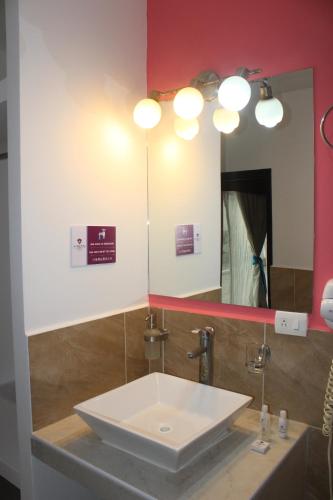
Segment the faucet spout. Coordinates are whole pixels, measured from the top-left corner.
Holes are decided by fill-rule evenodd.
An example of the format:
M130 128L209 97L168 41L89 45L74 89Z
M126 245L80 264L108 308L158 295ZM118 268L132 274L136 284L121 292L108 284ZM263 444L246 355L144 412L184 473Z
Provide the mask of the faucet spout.
M200 342L200 347L190 352L187 352L187 359L193 359L200 358L199 373L199 382L208 385L212 385L213 379L213 351L214 329L211 327L206 327L202 329L196 329L191 332L199 336Z
M203 354L207 352L207 348L200 348L193 350L194 351L187 352L187 358L190 359L195 359Z

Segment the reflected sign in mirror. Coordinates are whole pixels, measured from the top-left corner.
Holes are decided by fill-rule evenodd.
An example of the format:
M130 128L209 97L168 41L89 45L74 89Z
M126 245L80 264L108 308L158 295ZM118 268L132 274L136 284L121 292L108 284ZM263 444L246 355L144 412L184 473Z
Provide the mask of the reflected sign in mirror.
M177 138L173 130L174 113L170 102L163 103L163 116L161 124L149 135L149 267L150 293L240 305L307 312L312 310L312 296L314 213L313 80L312 69L274 76L267 79L274 95L283 105L283 120L272 128L258 124L255 109L260 98L260 82L251 83L252 97L247 107L240 112L240 125L230 134L220 134L213 125L212 116L218 105L217 101L206 103L203 113L199 118L200 132L191 142ZM181 255L176 253L175 229L183 225L200 226L200 252Z

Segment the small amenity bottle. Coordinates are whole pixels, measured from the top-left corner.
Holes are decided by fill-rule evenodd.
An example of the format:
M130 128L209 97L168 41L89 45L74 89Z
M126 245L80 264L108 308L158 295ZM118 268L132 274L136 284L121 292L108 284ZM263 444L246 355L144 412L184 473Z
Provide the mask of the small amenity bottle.
M279 422L279 437L283 439L285 439L289 436L287 436L288 426L287 414L286 410L282 410L280 411Z
M270 440L270 415L268 412L268 405L264 404L263 406L262 404L262 408L260 416L260 439L264 441L269 442Z

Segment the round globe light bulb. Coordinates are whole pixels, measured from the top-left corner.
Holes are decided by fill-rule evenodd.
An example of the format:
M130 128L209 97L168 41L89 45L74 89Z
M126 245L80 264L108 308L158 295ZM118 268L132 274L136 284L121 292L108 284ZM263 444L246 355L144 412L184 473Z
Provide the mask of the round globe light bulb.
M216 129L221 132L225 134L229 134L233 132L239 125L240 121L239 113L236 111L231 111L224 108L219 108L214 111L213 118L213 122Z
M233 111L238 111L244 108L248 103L251 97L251 89L250 85L248 81L242 77L238 76L231 76L223 81L219 89L218 94L218 99L221 105L226 109Z
M199 130L199 123L197 119L195 118L190 120L186 120L181 118L176 118L174 122L174 128L177 136L183 139L187 140L191 140L198 134Z
M175 112L177 116L186 120L190 120L195 118L199 116L203 109L204 105L204 100L202 95L200 91L195 88L191 87L187 87L180 90L176 95L173 102L173 107Z
M273 98L261 100L257 103L255 110L255 115L257 120L259 124L264 126L268 128L272 128L282 121L284 113L282 103L278 99L273 97Z
M159 103L153 99L146 98L139 101L134 108L133 117L135 123L142 128L147 129L151 129L155 127L160 121L161 117L161 107Z

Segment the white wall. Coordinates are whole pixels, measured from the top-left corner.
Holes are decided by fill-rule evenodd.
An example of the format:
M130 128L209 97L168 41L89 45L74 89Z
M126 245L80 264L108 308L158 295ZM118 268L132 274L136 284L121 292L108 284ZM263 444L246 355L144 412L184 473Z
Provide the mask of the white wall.
M220 249L221 217L220 167L220 138L218 133L214 131L211 120L212 104L206 104L204 111L200 117L201 132L190 142L177 138L173 130L174 113L171 102L163 103L162 122L149 133L149 152L148 156L149 174L149 268L150 292L163 295L178 296L191 295L202 291L219 288L220 284ZM201 224L202 236L202 253L198 255L175 256L175 226L181 224L193 224Z
M1 442L0 451L0 476L6 479L10 482L18 487L20 486L19 459L18 433L17 426L16 408L15 399L5 398L2 389L0 395L0 444Z
M247 126L240 128L239 132L227 137L225 141L224 153L225 171L232 171L271 168L272 172L273 250L273 265L276 266L305 269L313 269L314 211L314 185L313 106L312 72L309 78L308 70L300 73L298 84L302 85L301 74L304 74L303 84L307 83L310 77L310 87L295 89L284 92L275 92L276 97L280 98L284 106L285 114L283 122L275 128L268 129L257 124L254 113L257 99L252 99L247 107L241 114L241 119ZM288 86L289 74L279 76L279 86ZM297 77L297 73L290 76L291 81Z
M31 334L91 318L110 314L115 311L143 304L147 299L146 171L146 156L144 134L132 123L132 110L136 101L146 93L146 0L61 0L56 2L41 0L21 0L20 4L21 142L22 237L25 320L26 333ZM103 265L71 269L70 264L70 225L117 225L117 264Z
M20 459L20 481L22 500L35 500L30 443L31 429L31 403L29 379L28 340L24 334L53 328L58 325L81 321L90 316L100 316L146 301L147 284L146 191L146 154L144 134L132 125L132 108L137 99L146 93L146 0L75 0L54 2L50 0L6 0L8 104L8 138L11 274L15 371ZM114 266L103 266L71 270L69 263L69 229L72 224L115 224L118 228L118 263ZM39 492L39 478L36 470L35 485Z
M9 255L9 224L8 201L8 164L6 159L0 162L0 220L1 234L0 257L0 281L1 285L0 302L0 385L14 379L13 342L12 338L11 319L10 278L10 272L9 268L10 264Z
M9 189L9 212L11 295L15 376L16 392L17 425L18 433L20 470L21 500L33 500L32 487L32 473L30 439L31 431L31 406L30 383L28 356L28 340L24 334L23 283L22 273L21 228L21 194L20 187L21 183L20 162L20 83L19 61L20 57L19 16L19 0L6 0L7 55L7 70L8 90L7 94L8 114L8 167Z
M8 178L8 164L7 160L0 160L0 220L1 234L0 257L0 475L15 484L19 485L19 469L18 446L14 378L14 362L12 328L11 313L11 300L9 234Z

